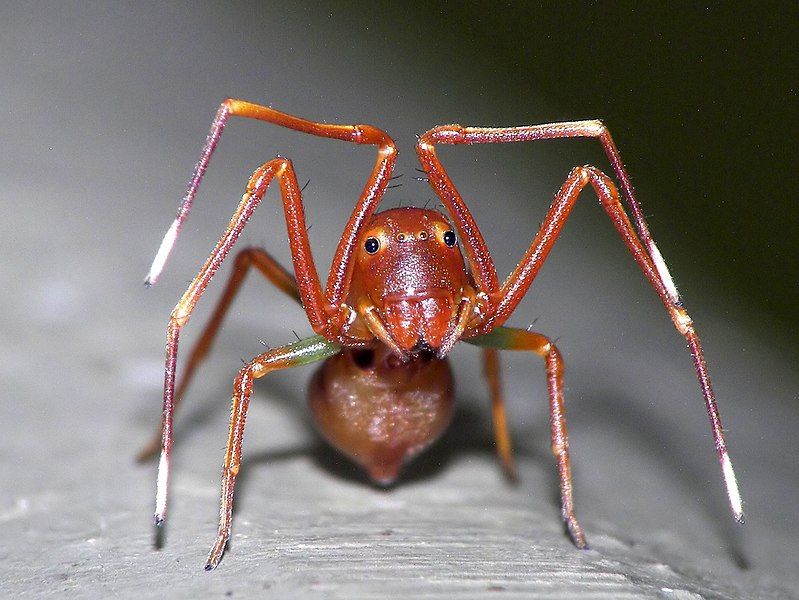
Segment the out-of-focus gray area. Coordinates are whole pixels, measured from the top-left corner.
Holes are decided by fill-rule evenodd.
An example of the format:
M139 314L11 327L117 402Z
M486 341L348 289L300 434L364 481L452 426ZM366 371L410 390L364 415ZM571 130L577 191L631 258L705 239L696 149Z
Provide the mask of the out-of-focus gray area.
M709 7L689 10L499 6L495 3L371 5L364 2L320 10L311 4L134 4L63 2L46 5L6 4L0 11L0 195L2 242L0 313L0 593L4 597L370 597L408 597L799 598L797 570L797 378L795 151L797 9L791 4L742 11ZM374 159L373 149L305 137L261 123L233 121L226 130L189 222L159 284L148 291L140 284L177 205L217 105L226 96L246 98L313 119L381 126L397 139L402 187L388 191L385 205L436 203L430 188L415 180L414 135L438 124L513 125L589 117L605 118L628 165L650 224L702 336L748 515L746 527L736 527L729 515L707 420L688 351L591 193L585 193L530 294L510 322L556 338L567 362L567 405L577 511L593 549L582 553L571 545L559 521L555 468L549 453L544 367L533 357L514 355L504 359L505 384L522 482L514 488L504 480L493 454L487 397L477 350L460 344L452 354L460 407L450 432L390 490L376 490L311 432L303 391L312 369L303 368L258 381L248 424L232 542L219 569L207 575L201 568L216 528L219 471L226 439L230 388L241 360L311 331L301 310L252 275L178 416L171 511L163 549L153 550L151 524L156 466L134 464L135 451L151 435L160 411L164 335L168 314L220 235L253 169L276 154L290 157L308 186L304 194L318 266L323 271ZM514 267L571 166L589 162L610 169L595 142L556 141L522 146L441 149L442 158L475 213L503 273ZM279 196L272 191L239 243L261 245L290 264ZM182 339L184 356L207 318L229 269L220 271Z

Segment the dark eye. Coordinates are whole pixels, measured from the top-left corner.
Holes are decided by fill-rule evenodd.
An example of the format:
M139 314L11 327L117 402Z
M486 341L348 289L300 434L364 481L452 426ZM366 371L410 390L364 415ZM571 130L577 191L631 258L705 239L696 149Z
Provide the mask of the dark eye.
M454 247L456 243L456 236L454 231L448 229L443 235L443 240L445 244L449 247Z
M373 237L366 238L366 240L364 245L365 249L368 254L375 254L378 250L380 246L379 240Z

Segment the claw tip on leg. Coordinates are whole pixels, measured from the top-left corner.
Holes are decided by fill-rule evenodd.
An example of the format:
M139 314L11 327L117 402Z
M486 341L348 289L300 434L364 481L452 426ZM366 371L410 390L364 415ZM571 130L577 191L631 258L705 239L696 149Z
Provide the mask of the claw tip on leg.
M587 550L589 547L584 533L582 528L573 516L563 518L567 529L567 530L572 541L577 548L581 550Z

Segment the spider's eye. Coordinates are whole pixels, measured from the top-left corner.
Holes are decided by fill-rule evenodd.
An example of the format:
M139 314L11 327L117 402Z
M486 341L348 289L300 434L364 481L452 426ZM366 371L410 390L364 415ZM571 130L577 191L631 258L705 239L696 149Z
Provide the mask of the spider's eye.
M366 239L364 246L365 249L368 254L375 254L378 250L380 246L379 240L373 237L370 237Z
M454 247L456 243L456 236L454 231L448 229L443 235L443 240L445 244L449 247Z

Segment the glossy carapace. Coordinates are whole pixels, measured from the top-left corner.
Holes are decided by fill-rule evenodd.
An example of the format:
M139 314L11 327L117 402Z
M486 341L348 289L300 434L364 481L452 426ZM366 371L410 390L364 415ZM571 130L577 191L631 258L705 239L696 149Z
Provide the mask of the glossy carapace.
M348 300L350 306L373 306L381 317L388 333L402 350L409 353L426 349L435 352L441 348L448 332L456 326L457 312L467 288L472 289L473 284L464 264L453 227L440 212L416 208L399 208L375 214L362 235L363 242L358 246Z

